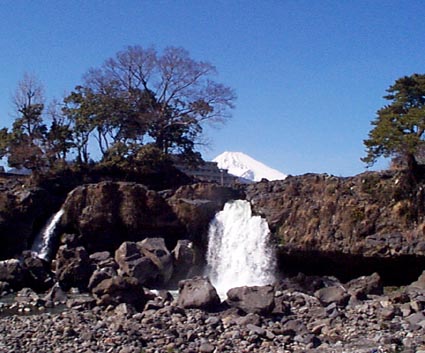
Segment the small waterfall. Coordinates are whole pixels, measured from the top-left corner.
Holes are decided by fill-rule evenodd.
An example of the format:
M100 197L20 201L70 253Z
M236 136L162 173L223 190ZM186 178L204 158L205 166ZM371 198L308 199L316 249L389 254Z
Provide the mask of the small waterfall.
M51 217L46 224L42 229L37 235L35 239L31 251L38 257L45 260L49 259L52 243L53 238L56 236L56 231L57 225L61 218L64 212L64 209L61 209Z
M223 210L216 214L215 218L210 225L208 238L208 249L207 254L208 276L222 298L225 298L228 290L235 287L243 286L264 285L273 283L275 279L274 275L276 267L276 263L274 251L270 243L270 233L267 221L259 216L253 216L249 201L238 200L226 203Z

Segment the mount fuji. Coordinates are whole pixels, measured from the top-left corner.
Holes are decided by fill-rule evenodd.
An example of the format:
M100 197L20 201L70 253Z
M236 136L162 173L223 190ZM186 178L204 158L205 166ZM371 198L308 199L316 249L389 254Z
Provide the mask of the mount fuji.
M217 164L220 169L227 169L229 173L238 177L243 180L253 182L260 181L264 178L270 180L279 180L284 179L288 176L279 171L269 167L264 164L241 152L224 152L212 160L217 163Z

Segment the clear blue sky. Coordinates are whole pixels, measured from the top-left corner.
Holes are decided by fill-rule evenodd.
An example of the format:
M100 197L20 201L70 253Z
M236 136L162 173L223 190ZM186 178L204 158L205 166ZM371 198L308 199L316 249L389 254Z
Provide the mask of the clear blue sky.
M202 153L209 160L224 151L241 151L283 172L295 175L311 172L348 176L363 172L366 166L359 160L364 154L363 141L367 136L375 112L385 103L382 97L396 78L414 73L425 73L425 1L345 0L263 0L169 0L102 0L69 1L53 0L0 0L0 42L0 126L10 126L12 109L10 97L25 72L33 73L44 83L48 99L60 98L81 82L81 77L90 67L97 66L127 45L155 46L159 50L167 46L182 46L188 50L193 58L212 62L220 72L217 80L234 88L238 96L232 120L219 130L208 130L208 136L212 143L210 150ZM376 168L388 166L385 161Z

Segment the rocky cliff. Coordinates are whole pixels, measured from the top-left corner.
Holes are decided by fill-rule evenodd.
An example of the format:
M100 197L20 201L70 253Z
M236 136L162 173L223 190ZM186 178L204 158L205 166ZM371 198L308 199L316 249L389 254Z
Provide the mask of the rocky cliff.
M0 259L13 256L20 253L24 250L30 248L35 232L40 229L57 207L60 201L43 188L27 186L24 181L16 179L17 180L1 180L0 186Z
M217 211L221 210L225 202L239 196L236 190L211 184L195 184L181 187L174 192L170 190L162 192L153 191L140 184L125 182L100 182L102 183L83 185L73 190L68 197L63 205L64 213L61 219L61 228L63 232L78 234L81 243L90 252L106 250L113 251L124 241L139 241L148 237L163 237L171 250L175 245L178 239L189 239L199 246L203 246L205 242L205 233L209 223Z
M266 218L277 244L280 266L284 273L300 272L338 275L342 280L378 271L385 281L406 282L413 280L425 267L425 194L423 182L412 183L408 176L400 172L387 171L379 173L370 172L347 178L336 177L323 174L311 174L289 177L283 181L261 182L236 189L210 184L198 184L186 185L174 190L154 191L143 185L132 182L107 181L79 186L72 191L64 201L43 188L28 187L20 183L3 184L0 196L0 258L12 257L31 247L32 240L51 214L62 206L64 213L60 222L60 233L75 234L79 246L85 247L89 253L105 250L113 252L124 241L140 241L148 237L163 237L168 248L172 249L180 238L191 240L199 248L205 250L207 243L207 230L210 221L228 200L246 198L251 202L254 212Z
M371 271L373 267L401 280L408 277L415 278L425 266L425 193L423 184L412 184L402 172L387 172L378 173L368 172L354 177L342 178L326 175L309 174L301 176L289 177L283 181L263 182L248 186L246 194L256 212L266 218L273 234L278 243L283 269L296 267L300 270L306 269L329 272L342 276L346 275L350 276Z

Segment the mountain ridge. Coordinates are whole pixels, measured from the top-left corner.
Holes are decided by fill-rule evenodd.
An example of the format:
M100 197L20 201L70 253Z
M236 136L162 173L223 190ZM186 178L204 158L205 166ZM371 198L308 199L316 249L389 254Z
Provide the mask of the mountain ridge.
M281 180L286 179L287 175L277 170L272 168L242 152L232 152L226 151L213 159L217 164L220 169L227 169L229 174L235 175L244 181L255 182L260 181L264 178L270 180Z

